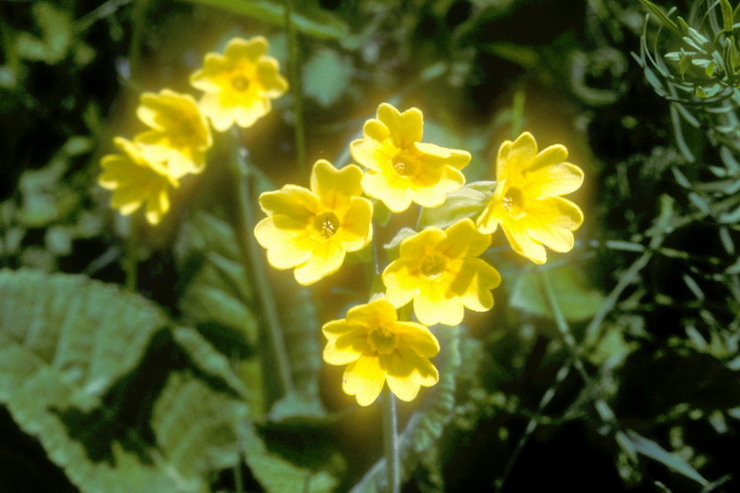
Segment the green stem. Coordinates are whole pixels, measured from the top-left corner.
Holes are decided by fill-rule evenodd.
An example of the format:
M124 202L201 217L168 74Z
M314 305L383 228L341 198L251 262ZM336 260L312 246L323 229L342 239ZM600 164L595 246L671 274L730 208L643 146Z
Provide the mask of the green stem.
M242 458L240 453L240 461L234 466L233 470L234 474L235 488L236 493L244 493L243 484L243 477L241 469L241 462Z
M135 213L128 218L129 226L128 234L125 245L125 254L123 266L125 277L125 283L127 290L134 292L137 290L138 280L138 251L139 229L139 213Z
M301 178L307 178L306 147L306 142L303 110L301 56L298 44L297 35L292 21L293 5L293 0L285 0L285 18L284 20L287 33L288 43L288 53L289 57L288 66L291 93L293 98L294 124L294 135L298 168Z
M385 461L387 477L387 489L388 493L399 493L400 489L399 447L398 443L397 426L397 419L396 398L387 386L384 391L383 406L383 430Z
M588 373L580 357L581 351L573 335L556 298L554 289L544 269L537 269L546 300L557 327L564 341L574 367L583 380L592 399L597 413L604 423L614 431L616 440L618 444L630 459L636 460L634 453L630 447L625 445L626 440L613 411L606 401L599 395L597 386Z
M128 56L131 79L134 83L140 83L137 79L140 74L140 60L142 37L142 31L146 18L146 13L148 6L148 0L136 0L133 7L132 18L132 26L131 39Z
M516 139L522 132L524 120L524 111L526 96L524 90L520 88L514 94L511 113L511 138Z
M242 150L239 140L239 132L236 127L233 134L232 153L230 161L230 166L233 177L232 181L237 201L236 220L237 236L248 281L258 287L257 292L262 311L266 321L267 330L265 331L269 348L271 352L271 359L277 367L278 377L282 397L294 391L291 368L277 306L270 284L264 262L261 248L257 243L253 232L256 225L251 187L249 181L250 174L247 162L242 156Z

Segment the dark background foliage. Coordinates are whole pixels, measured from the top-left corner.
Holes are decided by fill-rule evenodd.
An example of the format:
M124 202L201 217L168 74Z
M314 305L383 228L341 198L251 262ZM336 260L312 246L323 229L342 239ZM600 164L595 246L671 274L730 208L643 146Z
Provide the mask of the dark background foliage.
M265 320L256 286L239 262L239 232L232 223L236 204L228 196L229 140L217 137L206 173L183 184L164 223L158 229L139 225L137 292L155 303L140 306L162 313L145 328L152 336L85 409L77 399L40 406L38 422L23 418L35 408L2 389L17 376L10 350L21 344L10 329L21 319L33 326L52 301L76 296L93 304L99 289L83 283L72 295L52 273L78 274L109 284L126 283L126 238L133 227L108 207L109 195L97 186L98 163L116 134L130 137L141 128L133 116L139 93L166 87L196 95L186 82L207 51L217 51L232 36L264 35L298 91L276 101L274 111L241 135L256 169L255 190L306 181L297 162L325 158L341 166L349 162L348 145L382 101L424 111L426 140L472 152L467 180L493 179L492 164L500 141L531 130L542 147L563 142L586 173L585 187L573 196L587 215L572 253L554 256L543 270L510 252L500 233L486 257L505 276L492 313L466 317L466 326L442 334L442 382L412 405L402 405L404 491L529 491L545 484L574 491L737 491L740 406L740 267L737 250L740 215L738 9L727 2L688 1L661 7L629 0L413 0L397 5L382 1L294 0L296 53L291 54L281 1L64 0L37 2L17 0L0 3L0 151L0 268L0 295L7 303L1 318L0 379L0 491L93 491L97 484L77 468L107 464L133 477L137 473L115 451L119 445L144 465L156 465L163 455L177 471L197 470L200 487L214 491L277 491L300 484L273 480L309 471L314 485L371 491L383 481L371 468L382 454L378 406L360 410L339 389L341 370L321 364L319 326L367 297L362 265L356 262L311 290L297 289L290 275L271 274L300 390L293 400L282 398L270 383L274 370L259 343ZM218 421L193 453L241 440L237 457L190 458L164 436L162 415ZM87 333L105 332L108 347L127 344L102 321ZM21 281L39 288L38 302L24 297ZM198 401L214 402L218 412L195 407ZM50 275L48 282L11 276ZM51 429L70 442L50 442ZM85 453L68 461L74 443ZM305 145L293 136L296 126L305 134Z

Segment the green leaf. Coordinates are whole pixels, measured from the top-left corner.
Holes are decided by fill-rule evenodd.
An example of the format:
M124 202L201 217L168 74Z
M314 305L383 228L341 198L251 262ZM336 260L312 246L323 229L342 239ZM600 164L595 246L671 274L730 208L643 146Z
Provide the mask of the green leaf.
M36 2L33 6L33 12L35 20L42 34L40 39L27 32L20 33L16 39L16 52L19 57L34 61L40 61L50 64L57 64L65 58L72 40L72 25L70 15L66 12L55 8L52 4L45 2Z
M648 0L639 0L658 20L663 26L667 28L677 36L682 36L682 32L674 22L663 12L662 8L653 3Z
M298 467L277 454L270 452L260 436L249 422L243 422L240 428L246 463L257 480L265 489L269 493L297 492L316 493L330 492L335 490L338 482L332 475L325 471L315 472L309 469Z
M436 335L439 340L441 348L440 354L433 362L439 368L440 380L436 385L420 394L421 402L418 409L412 414L399 438L399 450L401 477L405 479L409 478L427 452L438 443L446 427L454 417L455 401L455 393L457 389L457 379L463 377L461 370L461 328L443 327ZM386 482L385 459L380 459L352 489L352 493L368 493L386 490ZM466 369L475 364L471 361L466 361Z
M627 435L637 451L637 452L661 463L673 471L682 475L704 486L709 483L702 475L682 458L665 450L657 443L640 435L636 432L629 430Z
M175 338L185 349L198 367L204 371L219 377L248 400L250 408L256 416L265 412L266 402L263 373L258 351L259 329L254 307L256 303L254 290L241 262L241 255L234 231L228 223L210 213L198 212L183 224L175 248L175 254L184 279L179 303L184 324L197 327L199 331L188 329L179 329L174 332ZM257 357L247 358L251 353Z
M176 253L179 265L186 277L184 289L179 302L185 324L196 326L203 325L216 325L230 331L249 345L256 346L258 338L257 321L252 308L255 294L240 259L240 254L234 232L229 224L217 217L200 211L183 225L176 247Z
M186 352L190 357L197 368L212 376L222 379L231 389L235 391L243 398L248 398L249 392L244 384L238 377L233 369L231 368L229 360L221 353L217 351L213 345L195 329L188 327L179 327L173 331L173 336L175 340Z
M465 218L469 218L474 219L481 214L488 204L496 184L494 181L477 181L464 186L460 189L449 194L444 204L439 207L431 209L424 208L421 215L420 223L420 227L435 226L441 228L445 228Z
M157 459L148 465L117 441L110 443L110 463L93 461L86 446L72 436L91 436L100 431L100 422L67 423L63 418L68 411L91 411L101 406L101 397L118 380L131 371L141 358L154 332L168 321L155 305L136 295L83 277L59 274L49 275L32 271L1 271L0 276L0 399L22 430L38 439L51 460L63 469L71 481L83 491L98 492L190 491L179 486L167 468Z
M327 50L321 50L310 59L303 69L303 88L306 95L313 98L322 106L327 107L332 105L342 96L349 85L352 72L352 65L333 51Z
M203 382L185 373L174 373L169 378L153 409L151 424L161 453L179 474L180 482L196 486L199 491L207 488L207 482L203 480L212 472L235 466L240 462L238 429L250 413L246 404L211 389Z
M322 365L321 326L310 289L297 285L292 273L271 271L271 282L276 298L295 387L300 401L305 402L305 407L292 406L282 409L294 409L297 415L317 416L324 413L319 394L319 382ZM286 396L292 403L297 401L291 397ZM281 412L281 417L287 417L286 413Z
M585 276L581 270L571 265L563 265L552 269L548 273L556 299L566 319L577 321L589 318L595 314L605 298L600 293L589 288L583 280ZM551 317L551 312L547 301L542 292L539 277L535 270L529 270L519 276L514 285L510 298L510 303L514 307L539 316Z
M285 9L283 3L275 3L265 0L236 1L232 0L185 0L189 2L222 9L236 14L254 19L277 26L284 26L285 20ZM340 39L347 41L352 38L347 27L341 20L322 11L320 22L300 13L292 12L292 23L297 30L308 35L323 39Z

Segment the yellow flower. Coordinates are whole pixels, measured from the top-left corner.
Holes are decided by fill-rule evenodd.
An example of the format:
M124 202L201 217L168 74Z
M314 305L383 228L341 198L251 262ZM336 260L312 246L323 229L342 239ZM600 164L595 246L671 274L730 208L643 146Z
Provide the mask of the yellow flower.
M280 190L261 194L259 200L261 208L268 216L259 222L255 228L255 235L259 243L266 248L269 263L277 269L295 268L295 278L301 285L309 285L337 271L343 263L346 253L363 249L372 239L372 204L368 199L360 197L362 171L357 165L349 165L337 171L327 160L318 160L312 170L310 190L296 185L286 185Z
M180 185L171 175L163 164L149 161L143 156L140 148L130 141L117 136L114 140L115 145L120 148L123 154L110 154L102 157L101 164L103 171L97 180L100 186L113 191L111 206L119 210L122 215L129 215L146 203L146 219L151 224L158 224L165 213L169 210L170 204L168 193L170 186L176 188Z
M477 221L479 231L492 234L500 223L513 250L538 264L546 263L546 246L557 252L567 252L573 248L574 240L572 232L578 229L583 221L583 213L576 204L559 196L574 192L582 185L583 171L576 165L566 162L568 151L564 146L557 144L548 147L538 153L536 141L530 133L524 132L514 142L506 141L500 147L497 159L497 185L491 200Z
M417 395L421 386L430 387L437 383L440 375L429 359L437 355L440 349L439 343L426 326L417 323L398 321L396 310L387 300L381 298L364 305L355 306L349 310L345 319L330 321L323 326L322 331L328 340L323 353L324 360L330 365L347 365L343 379L343 392L354 397L361 406L368 406L376 400L386 381L391 391L402 401L412 401Z
M193 86L205 92L200 102L201 109L208 115L217 131L225 131L235 123L240 127L249 127L271 110L271 99L279 97L288 89L288 83L279 73L279 64L273 57L267 56L268 42L264 37L259 36L246 40L234 37L226 46L224 55L209 52L205 58L204 66L190 76L190 81Z
M142 93L137 111L138 118L151 129L137 135L134 140L141 148L149 161L167 162L167 167L175 179L189 173L200 173L204 169L206 152L212 145L211 131L205 116L201 113L195 100L192 96L165 89L158 94L152 93Z
M457 325L462 322L465 307L480 312L490 310L494 303L491 291L500 284L501 278L497 270L478 257L487 249L491 241L490 236L478 232L470 219L464 219L443 230L432 226L402 241L399 258L387 266L382 275L383 281L387 289L386 297L396 307L404 306L413 299L415 315L420 322L426 325L442 324Z
M390 104L382 103L377 110L377 119L368 120L364 126L364 138L351 142L351 152L355 161L368 168L362 182L363 189L367 195L382 200L391 211L398 213L407 209L412 202L431 208L443 205L448 193L458 189L466 182L461 170L469 163L471 156L467 151L444 148L433 144L420 142L423 135L423 114L418 108L412 108L402 113Z

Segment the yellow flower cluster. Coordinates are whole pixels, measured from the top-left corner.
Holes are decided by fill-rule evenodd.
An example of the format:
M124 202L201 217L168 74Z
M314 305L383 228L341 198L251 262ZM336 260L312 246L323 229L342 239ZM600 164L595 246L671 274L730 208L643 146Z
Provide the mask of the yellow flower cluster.
M440 351L439 343L428 327L437 324L456 326L463 321L465 309L482 312L494 306L492 291L502 282L499 272L481 257L491 244L491 235L500 223L513 250L538 264L546 261L545 246L562 253L573 248L573 233L583 222L582 212L574 203L561 197L578 189L584 177L580 168L567 162L567 148L557 144L538 152L534 137L526 132L514 141L501 144L496 165L497 186L476 217L464 217L443 229L432 225L401 240L398 256L383 269L381 279L386 291L369 303L351 308L344 319L329 321L322 330L327 340L323 359L331 365L346 365L342 389L364 407L375 401L385 384L400 400L413 401L422 386L433 386L438 380L438 372L430 360ZM470 153L423 142L423 115L416 107L403 112L384 102L378 109L376 117L365 122L362 138L351 142L351 155L365 170L352 163L338 170L322 159L313 166L310 190L292 184L260 196L260 206L267 216L255 228L256 239L267 251L268 262L277 269L295 269L294 276L301 285L310 285L339 270L347 253L364 249L373 238L373 203L361 194L384 203L394 214L405 211L413 203L426 208L444 207L448 195L466 184L461 170L471 161ZM398 310L411 303L417 322L398 320Z
M281 96L287 90L287 82L280 76L277 60L266 55L268 45L266 39L258 36L250 40L232 39L226 46L224 55L208 53L203 67L191 75L191 85L206 92L198 102L190 95L164 89L157 93L143 93L136 111L137 117L148 128L135 136L132 141L116 136L114 143L122 153L105 155L101 160L102 172L98 180L99 186L113 191L110 205L124 215L130 214L145 206L147 222L157 225L170 208L170 191L179 187L181 179L187 175L201 173L205 168L207 151L214 145L208 118L218 132L228 130L234 123L242 127L249 127L271 110L270 99Z

